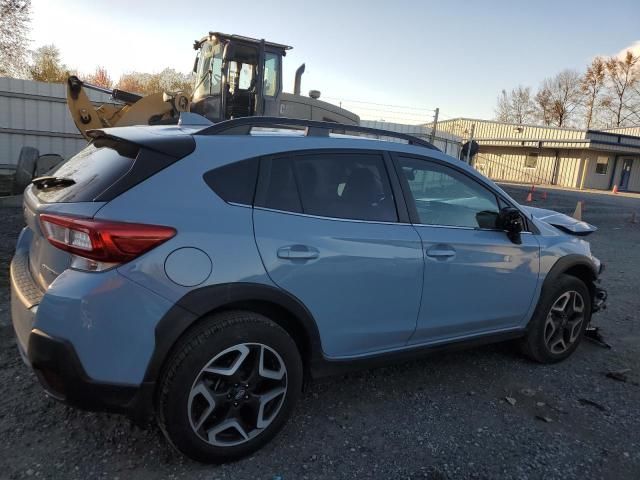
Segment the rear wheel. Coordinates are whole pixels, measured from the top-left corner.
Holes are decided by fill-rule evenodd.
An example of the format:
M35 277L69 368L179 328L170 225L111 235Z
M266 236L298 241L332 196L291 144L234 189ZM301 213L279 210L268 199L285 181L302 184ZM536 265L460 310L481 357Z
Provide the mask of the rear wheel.
M170 359L161 383L158 401L158 423L170 442L185 455L202 462L215 463L237 459L253 452L269 441L286 422L300 393L302 384L302 363L295 342L283 329L263 316L249 312L231 311L215 315L205 320L179 343Z
M544 289L533 317L530 322L527 335L522 342L522 348L524 353L531 358L542 363L553 363L563 360L573 353L582 339L591 316L591 298L590 293L584 282L575 277L567 275L561 275Z

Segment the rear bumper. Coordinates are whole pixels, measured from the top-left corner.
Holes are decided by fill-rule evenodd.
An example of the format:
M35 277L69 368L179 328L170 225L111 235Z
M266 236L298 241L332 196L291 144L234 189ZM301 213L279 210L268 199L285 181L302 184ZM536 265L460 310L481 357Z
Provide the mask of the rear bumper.
M135 419L142 421L146 419L152 411L152 401L155 383L151 382L145 382L136 386L98 382L88 377L72 345L68 342L62 339L52 337L37 329L33 329L29 336L27 351L27 357L30 364L46 392L52 397L78 408L94 411L104 411L118 413L124 413Z
M155 326L170 305L167 301L113 271L97 274L65 270L44 293L35 282L30 272L28 258L29 230L25 229L21 235L10 269L11 299L11 316L19 351L25 363L33 369L46 392L51 396L73 406L88 410L125 413L135 419L144 420L153 415L153 394L156 377L146 379L144 375L155 347Z

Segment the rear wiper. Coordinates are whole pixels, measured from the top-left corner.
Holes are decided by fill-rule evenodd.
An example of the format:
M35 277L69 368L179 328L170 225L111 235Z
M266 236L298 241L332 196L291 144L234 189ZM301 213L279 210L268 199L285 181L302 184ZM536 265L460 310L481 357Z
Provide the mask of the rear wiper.
M70 178L51 176L41 176L33 179L31 183L38 189L42 189L56 187L65 187L70 186L75 184L74 180Z

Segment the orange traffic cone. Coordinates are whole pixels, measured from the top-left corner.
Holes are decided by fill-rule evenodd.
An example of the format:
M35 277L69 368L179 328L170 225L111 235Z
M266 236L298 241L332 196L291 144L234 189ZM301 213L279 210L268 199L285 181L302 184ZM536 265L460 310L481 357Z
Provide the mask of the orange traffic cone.
M526 202L530 203L531 201L532 203L533 197L532 199L532 194L533 193L529 192L526 198Z
M579 221L582 221L582 213L583 203L582 201L578 201L576 207L576 208L572 216L575 219Z
M614 194L618 194L618 188L617 184L615 185L614 186L612 192Z

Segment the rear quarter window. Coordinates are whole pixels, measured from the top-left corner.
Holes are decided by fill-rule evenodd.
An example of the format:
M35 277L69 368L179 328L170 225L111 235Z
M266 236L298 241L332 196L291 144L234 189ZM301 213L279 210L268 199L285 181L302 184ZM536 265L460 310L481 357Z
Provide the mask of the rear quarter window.
M203 176L205 183L219 196L227 202L248 205L252 205L254 196L258 172L259 159L255 158L231 163L207 172Z
M47 175L50 176L70 179L75 182L70 185L53 186L48 188L41 188L33 187L35 193L40 201L48 203L56 203L85 202L92 201L120 179L132 168L137 151L134 149L120 150L120 153L112 148L106 147L101 147L91 144Z

